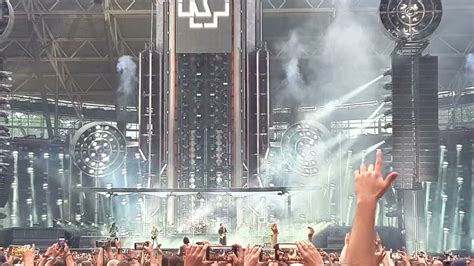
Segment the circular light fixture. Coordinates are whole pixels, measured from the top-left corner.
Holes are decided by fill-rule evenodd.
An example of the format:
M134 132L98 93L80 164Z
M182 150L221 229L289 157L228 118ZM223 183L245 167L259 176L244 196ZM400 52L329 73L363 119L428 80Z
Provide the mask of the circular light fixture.
M10 34L13 28L14 24L14 10L12 5L9 0L1 0L1 10L2 8L0 15L0 42L4 41Z
M286 163L291 170L303 176L313 176L317 174L319 170L318 161L321 161L321 158L325 158L324 155L326 148L322 140L320 140L330 133L325 126L317 122L301 121L289 127L283 134L281 142L281 152Z
M71 155L76 166L83 172L91 176L95 176L100 177L108 175L114 172L121 167L125 160L126 156L126 142L125 138L117 128L105 122L94 122L85 125L78 130L73 137Z
M421 41L426 39L434 32L441 22L442 14L442 7L441 0L382 0L379 7L379 13L380 19L389 37L396 40L404 40L412 42Z

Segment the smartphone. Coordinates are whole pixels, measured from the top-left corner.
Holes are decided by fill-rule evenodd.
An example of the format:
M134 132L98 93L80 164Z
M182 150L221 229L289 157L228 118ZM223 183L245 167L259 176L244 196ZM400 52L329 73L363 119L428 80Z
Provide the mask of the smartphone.
M272 262L276 261L276 254L275 249L271 248L264 248L261 250L260 257L259 261L262 262Z
M390 254L390 258L393 260L400 260L402 259L401 255L397 252L393 252Z
M116 244L116 243L118 240L118 238L112 238L110 239L109 240L110 246L113 247L117 247Z
M135 243L134 244L134 249L137 250L144 250L145 247L148 247L149 243L147 242L137 242Z
M231 256L232 254L236 254L237 252L236 248L231 246L209 246L206 251L206 260L209 261L232 261Z
M277 261L288 262L299 262L303 261L303 259L297 248L296 244L290 243L281 243L275 245L276 257Z
M63 250L66 244L66 242L65 238L59 238L58 241L58 245L60 250Z
M110 241L104 240L99 240L97 241L96 242L96 247L99 248L103 248L107 246L109 242Z

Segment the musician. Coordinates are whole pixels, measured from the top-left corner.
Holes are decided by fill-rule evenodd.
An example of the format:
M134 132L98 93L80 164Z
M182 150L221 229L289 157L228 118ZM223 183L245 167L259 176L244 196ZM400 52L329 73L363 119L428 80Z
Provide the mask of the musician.
M155 245L155 241L157 245L158 243L157 239L159 232L159 231L157 227L155 226L153 226L151 232L151 236L153 248Z
M182 244L179 250L178 255L180 257L184 257L186 253L186 250L189 246L190 241L188 237L184 237L183 240L183 246Z
M279 235L278 227L276 223L273 223L271 226L270 230L271 244L273 248L277 243L278 241L278 233Z
M115 222L113 223L112 224L109 230L110 238L116 238L117 236L118 231L119 231L118 227L117 227Z
M226 238L227 230L224 224L221 223L218 231L219 237L219 243L224 246L226 246L227 240Z

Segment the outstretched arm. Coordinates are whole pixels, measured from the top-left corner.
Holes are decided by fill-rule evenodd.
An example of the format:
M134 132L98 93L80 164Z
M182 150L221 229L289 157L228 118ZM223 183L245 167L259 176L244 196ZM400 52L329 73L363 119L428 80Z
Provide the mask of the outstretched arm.
M356 213L354 219L349 243L347 248L345 257L343 263L363 265L375 265L375 247L374 243L375 223L375 214L377 201L381 198L392 182L394 181L398 174L394 172L390 173L384 181L382 174L382 154L381 150L377 150L376 161L375 166L371 164L368 167L362 163L359 170L355 171L355 189L357 201L356 208Z

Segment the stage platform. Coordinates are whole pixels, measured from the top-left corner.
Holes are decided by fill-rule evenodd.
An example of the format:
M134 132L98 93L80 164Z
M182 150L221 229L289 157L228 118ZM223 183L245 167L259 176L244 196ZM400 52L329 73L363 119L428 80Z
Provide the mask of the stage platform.
M249 188L200 188L196 189L178 188L174 189L166 188L108 188L86 187L77 187L73 190L78 192L93 193L108 194L112 193L116 195L138 194L142 194L165 198L171 196L182 196L191 195L199 193L203 194L220 195L229 195L235 197L245 197L254 194L272 194L283 195L286 193L310 191L318 191L322 190L322 186L299 186L295 187L271 187Z
M90 249L95 247L98 240L104 240L109 237L105 235L102 236L82 235L80 231L70 231L60 228L10 228L0 230L0 246L5 247L12 245L22 245L35 243L38 248L43 249L58 241L59 238L65 238L71 247L75 249ZM344 245L344 237L346 233L350 232L351 227L332 226L325 229L313 238L313 241L317 247L327 250L341 250ZM208 241L215 244L218 243L218 234L175 234L168 236L158 236L158 241L164 249L174 250L179 248L184 237L188 237L192 243L203 241ZM377 227L376 230L379 234L385 247L389 249L401 249L405 244L404 236L400 229L388 227ZM237 243L246 245L247 243L251 243L264 245L268 240L268 236L244 236L229 234L228 239L229 244ZM149 240L145 237L135 236L119 236L124 248L132 248L135 242L141 242ZM291 239L295 240L306 240L290 236L285 236L283 232L280 240L287 242Z

